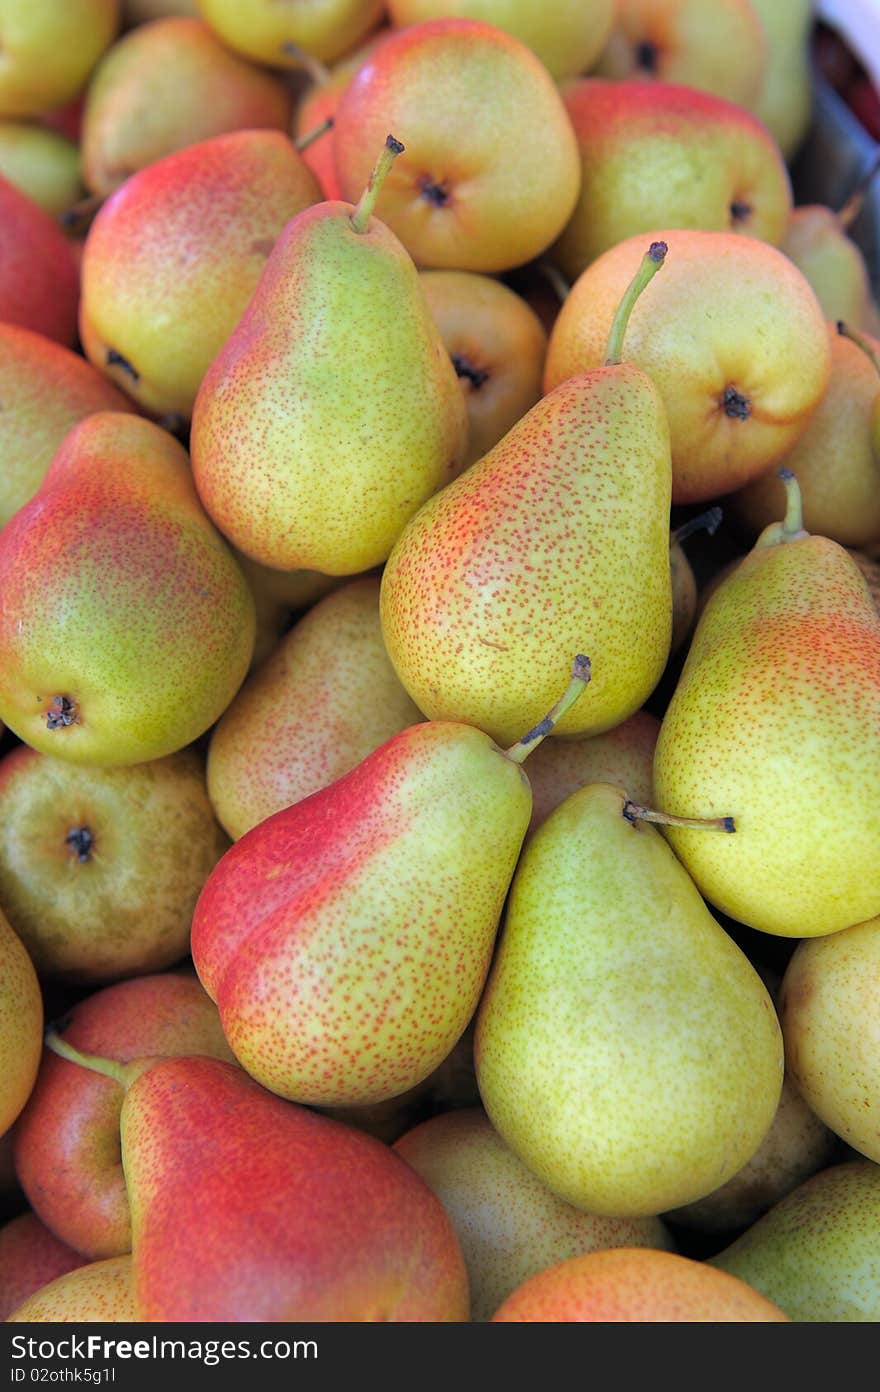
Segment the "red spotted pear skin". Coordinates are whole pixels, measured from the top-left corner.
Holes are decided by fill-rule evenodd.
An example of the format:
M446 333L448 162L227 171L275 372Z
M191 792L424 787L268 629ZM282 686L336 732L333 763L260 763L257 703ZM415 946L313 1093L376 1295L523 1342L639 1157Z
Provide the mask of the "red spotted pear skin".
M38 491L0 532L0 714L20 738L42 752L94 766L119 766L161 757L191 743L215 721L230 702L247 672L255 634L254 601L233 556L205 515L196 496L185 450L165 431L136 415L100 411L75 426L59 449Z
M15 1217L0 1228L0 1320L5 1321L12 1311L28 1297L54 1279L85 1264L87 1258L60 1241L40 1220L34 1212L26 1212Z
M211 873L196 904L191 937L192 956L201 980L219 1008L224 1030L237 1060L268 1089L297 1101L325 1105L369 1104L394 1097L419 1083L446 1058L473 1015L488 971L499 916L530 815L531 793L525 774L481 732L460 724L419 724L391 738L339 781L258 824L230 849Z
M190 415L201 380L246 308L275 241L288 220L321 197L320 185L285 133L269 130L247 130L224 134L173 153L133 175L102 207L90 230L83 255L80 329L88 357L151 413Z
M0 321L20 325L69 347L75 343L80 279L78 266L72 247L56 222L47 212L4 178L0 176Z
M461 1251L446 1212L420 1176L383 1143L361 1131L270 1095L233 1065L202 1058L183 1058L155 1063L129 1087L122 1113L122 1148L133 1221L133 1269L139 1319L146 1322L392 1321L396 1322L467 1321L469 1314L468 1282Z
M672 617L669 535L671 465L666 411L650 378L625 363L574 376L537 403L489 453L420 509L398 539L382 575L380 606L384 642L402 684L429 719L468 721L507 747L538 722L562 690L572 651L589 654L593 666L589 694L558 723L559 734L588 736L617 725L641 707L662 675L669 653Z

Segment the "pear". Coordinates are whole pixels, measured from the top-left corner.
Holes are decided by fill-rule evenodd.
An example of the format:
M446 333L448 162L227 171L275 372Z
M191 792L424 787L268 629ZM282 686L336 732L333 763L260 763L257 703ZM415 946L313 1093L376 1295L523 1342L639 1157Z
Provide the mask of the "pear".
M697 625L681 675L664 714L654 760L655 801L664 811L689 817L731 814L737 825L735 837L705 837L687 829L667 827L671 845L708 900L731 917L763 932L801 939L836 932L880 913L880 743L876 739L880 710L880 622L863 577L845 549L833 541L802 531L798 484L786 471L790 502L784 523L767 527L748 556L716 587Z
M0 1075L3 1081L0 1097L0 1136L7 1132L29 1098L36 1079L41 1053L44 1012L42 994L34 966L24 946L11 927L4 913L0 909Z
M12 1311L31 1295L57 1277L86 1264L87 1258L60 1241L40 1220L32 1210L18 1215L0 1227L0 1321L5 1321Z
M473 1321L487 1321L517 1285L550 1264L588 1251L612 1247L672 1247L670 1235L658 1217L616 1219L585 1213L555 1196L525 1167L499 1136L480 1107L438 1113L398 1137L393 1147L427 1182L450 1214L468 1267Z
M609 730L585 739L547 739L529 758L528 772L533 798L533 810L529 830L531 835L555 808L577 789L589 783L605 782L626 788L636 803L648 805L653 799L653 755L661 720L647 710L643 709Z
M131 1219L119 1148L119 1127L123 1096L118 1080L84 1068L46 1048L35 1087L15 1127L15 1161L21 1187L36 1213L57 1237L92 1260L123 1254L131 1249ZM144 975L103 988L79 1001L64 1019L63 1038L65 1046L127 1061L145 1056L206 1055L232 1062L216 1009L190 970Z
M505 752L481 731L460 722L423 722L394 735L341 779L259 823L232 846L208 878L194 911L191 936L192 959L205 988L218 1005L227 1039L239 1063L267 1088L295 1101L326 1106L370 1105L393 1098L418 1085L448 1057L474 1014L489 968L498 920L531 813L531 793L521 763L585 689L590 662L578 656L568 688L543 721Z
M279 5L276 0L199 0L199 11L226 46L258 64L299 67L302 61L301 51L325 63L332 63L358 45L382 18L384 7L382 0L312 0L306 5Z
M303 137L328 118L335 120L335 115L343 93L351 79L368 57L376 44L386 37L387 31L383 30L327 69L316 63L313 81L306 90L296 108L294 130L296 137ZM303 152L303 158L317 178L325 200L338 199L342 197L335 165L335 134L332 127L321 139L309 144Z
M207 372L195 403L191 441L194 477L206 511L235 546L259 562L280 569L314 569L333 575L353 575L383 562L406 522L421 504L457 471L466 449L467 419L458 381L422 293L416 269L399 240L370 212L382 182L402 146L390 136L359 207L337 202L321 202L292 219L276 242L247 310Z
M73 248L53 218L37 203L0 175L0 322L21 326L70 347L75 342L79 283L79 271Z
M498 1308L492 1322L628 1322L651 1323L684 1322L788 1322L785 1313L740 1279L718 1280L721 1273L690 1257L646 1248L642 1249L608 1249L562 1260L523 1282Z
M254 66L230 51L202 20L185 16L159 18L130 30L106 52L89 83L83 116L81 145L83 177L91 192L106 198L134 172L183 147L229 131L255 129L290 130L293 96L278 76Z
M90 414L100 410L121 411L132 409L125 396L79 355L44 335L13 324L0 323L0 400L4 405L0 417L0 457L4 461L0 478L0 529L33 495L42 482L54 454L73 425Z
M2 8L2 36L3 62L0 74L0 116L30 117L42 114L71 101L84 87L97 61L115 37L120 21L120 0L35 0L4 0Z
M709 1265L740 1278L780 1306L794 1322L876 1322L880 1316L880 1166L868 1160L847 1161L827 1168L805 1181L721 1252L709 1259Z
M76 145L58 132L36 124L0 120L0 173L52 216L58 216L79 199L84 192L81 179L79 151Z
M103 1259L83 1265L50 1281L27 1298L8 1316L7 1322L44 1323L136 1323L139 1318L135 1301L131 1255L127 1253L116 1257Z
M880 941L880 916L828 936L799 943L788 963L782 982L780 1013L788 1066L805 1103L847 1144L875 1162L880 1162Z
M320 187L289 138L279 130L245 130L219 135L158 159L134 174L99 211L89 231L82 259L81 336L87 357L152 414L190 416L201 379L244 313L278 235L292 216L320 199Z
M198 503L185 450L164 430L134 415L101 411L85 418L67 435L36 494L0 532L0 715L19 737L42 752L93 766L121 766L164 756L193 741L215 721L232 698L246 674L254 642L254 602L236 563Z
M474 1052L479 1091L489 1118L507 1144L545 1185L566 1201L589 1212L620 1217L654 1215L704 1196L726 1181L753 1155L771 1125L781 1090L783 1066L782 1036L769 994L745 955L711 916L695 886L658 831L641 821L623 790L598 782L572 793L538 829L523 852L513 881L497 952L477 1013ZM703 826L695 835L728 840L725 831Z
M251 670L258 666L275 648L300 616L314 604L342 583L339 578L326 576L317 571L303 570L286 571L264 566L232 547L234 556L247 581L255 603L257 628Z
M658 244L645 256L616 317L603 369L576 375L538 402L483 459L424 505L403 531L382 574L381 625L390 658L405 688L429 719L468 721L505 745L540 718L561 686L571 650L588 649L594 669L590 701L579 704L558 726L560 734L583 736L611 728L639 709L655 687L669 655L672 614L669 551L670 458L666 416L654 384L642 371L620 361L620 346L633 300L662 264L666 246Z
M379 579L372 577L349 582L316 604L290 632L264 664L249 677L212 732L207 765L208 792L219 819L229 835L236 839L268 816L301 800L345 774L387 739L423 718L396 677L383 645L379 614Z
M877 332L876 311L873 304L869 271L862 249L847 233L861 208L868 181L876 175L878 166L874 163L842 208L835 210L822 204L806 204L793 208L781 248L802 273L813 288L826 317L832 321L842 320L854 328Z
M766 126L777 143L784 158L790 163L806 135L812 114L813 80L811 43L814 23L815 0L786 0L782 5L776 0L750 0L761 22L767 41L767 59L762 83L751 109Z

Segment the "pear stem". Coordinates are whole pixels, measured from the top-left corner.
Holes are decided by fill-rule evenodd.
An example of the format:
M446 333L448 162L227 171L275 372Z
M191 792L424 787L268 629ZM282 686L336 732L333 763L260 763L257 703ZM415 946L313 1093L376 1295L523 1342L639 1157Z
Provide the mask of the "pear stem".
M333 127L335 118L330 114L311 130L302 135L294 142L297 152L302 154L316 141Z
M713 506L702 513L692 518L671 532L671 543L681 544L685 540L698 531L705 530L710 536L714 534L721 522L723 515L722 509L718 506Z
M521 765L528 756L552 731L580 696L591 679L591 666L589 657L579 654L574 659L571 680L566 690L550 711L537 725L518 740L515 744L505 751L506 757Z
M868 188L874 177L880 169L880 155L868 167L845 202L836 214L838 224L844 232L852 225L861 210Z
M623 806L623 816L634 825L637 820L676 827L700 830L717 830L732 834L736 830L733 815L706 819L682 817L665 813L639 805L627 798Z
M330 69L319 60L292 41L286 41L280 45L280 50L284 58L292 60L291 66L295 69L299 69L305 72L314 86L325 85L331 76Z
M668 250L667 244L663 242L656 242L651 244L638 269L623 296L615 314L610 330L605 361L606 367L621 363L624 338L632 310L639 296L663 264Z
M778 470L778 476L784 483L787 495L785 516L783 520L779 539L783 542L800 538L804 536L802 497L800 488L796 478L792 471L784 467Z
M128 1075L125 1066L117 1061L86 1053L77 1049L65 1041L57 1032L54 1026L50 1026L45 1032L44 1043L55 1054L69 1061L115 1080L123 1087L127 1087Z
M538 263L538 269L558 297L560 304L564 303L570 293L571 286L555 264L543 257Z
M863 351L872 363L880 375L880 356L867 338L858 331L851 328L842 321L837 321L836 326L838 334L849 339Z
M404 145L389 134L382 152L371 174L367 185L350 219L353 228L359 235L365 232L382 185L395 158L405 150Z

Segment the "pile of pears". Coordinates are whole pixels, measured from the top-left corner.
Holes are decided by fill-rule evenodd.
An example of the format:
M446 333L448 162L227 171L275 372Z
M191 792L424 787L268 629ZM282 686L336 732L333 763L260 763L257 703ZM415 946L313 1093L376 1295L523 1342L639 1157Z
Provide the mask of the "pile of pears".
M811 130L810 0L718 0L709 26L697 1L324 0L302 9L266 1L0 0L0 1091L0 1317L10 1322L868 1322L880 1319L880 317L854 229L875 165L858 172L842 207L795 206L789 169Z

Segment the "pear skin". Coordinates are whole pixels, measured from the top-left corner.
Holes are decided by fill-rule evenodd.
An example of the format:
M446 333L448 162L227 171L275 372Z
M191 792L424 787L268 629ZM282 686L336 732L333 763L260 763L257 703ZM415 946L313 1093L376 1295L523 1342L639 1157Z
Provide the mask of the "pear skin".
M196 495L185 450L166 431L134 415L100 411L76 425L66 437L36 494L0 532L0 711L7 726L39 751L97 767L138 763L176 751L202 734L228 705L246 674L254 642L255 620L252 596L227 546L206 517Z
M815 0L787 0L784 5L775 0L750 0L762 24L767 42L767 59L763 80L756 99L751 108L775 139L785 160L791 162L807 132L812 114L813 84L812 49L811 44L815 12Z
M24 1300L8 1317L6 1322L44 1323L131 1323L139 1320L134 1294L131 1254L126 1254L89 1263L54 1279Z
M4 1078L0 1102L0 1136L7 1132L29 1098L36 1080L41 1055L44 1012L41 989L33 964L24 946L12 929L4 913L0 909L0 1077Z
M626 793L607 784L591 784L570 795L547 819L527 844L514 877L492 971L478 1007L474 1051L478 1084L487 1114L504 1140L543 1183L568 1203L597 1214L634 1217L656 1214L704 1196L726 1181L754 1154L772 1123L783 1079L782 1036L771 998L747 958L711 916L692 881L655 828L624 816ZM703 829L705 837L725 836L721 831Z
M875 331L869 272L862 249L848 235L837 212L823 204L807 204L793 208L781 249L799 269L813 288L826 317L831 320L842 320L854 328Z
M383 644L379 614L379 579L372 577L349 582L316 604L286 636L262 666L249 677L212 732L207 761L208 792L220 822L234 840L272 814L299 801L342 776L394 734L420 721L422 715L398 681Z
M800 1185L726 1248L707 1264L741 1279L779 1305L794 1322L878 1322L880 1308L880 1166L868 1160L849 1161L826 1168Z
M52 216L58 216L77 201L83 194L78 146L57 132L36 124L0 120L0 174L11 182Z
M79 285L79 270L71 244L53 218L41 206L0 175L0 321L26 328L72 348L75 341Z
M702 612L677 684L664 714L654 759L655 804L665 812L688 817L734 816L736 835L711 838L689 829L666 827L669 842L707 899L729 916L763 932L802 939L836 932L880 913L880 890L874 870L880 859L880 744L875 737L880 717L880 621L861 573L843 548L829 539L797 531L781 542L778 527L771 527L714 591Z
M469 1303L466 1267L449 1218L429 1188L389 1147L363 1132L272 1096L235 1067L209 1058L162 1060L141 1073L127 1089L121 1120L122 1154L133 1219L133 1265L139 1318L144 1321L224 1322L347 1321L440 1322L468 1320Z
M238 1061L264 1086L292 1100L320 1105L354 1105L381 1102L417 1085L447 1057L474 1013L488 970L499 916L532 808L527 777L484 733L460 723L424 722L395 735L334 784L262 821L235 843L212 872L196 904L190 945L197 973L220 1010L224 1031Z
M788 1322L788 1315L741 1280L720 1281L714 1278L722 1274L701 1262L677 1254L645 1248L592 1252L557 1263L527 1280L508 1297L493 1317L493 1322L600 1322L666 1323L671 1322Z
M4 1321L26 1299L55 1278L86 1264L87 1258L59 1240L31 1210L13 1218L0 1227L0 1320Z
M528 774L533 796L533 811L530 827L530 835L544 822L549 814L574 791L588 783L603 782L626 788L633 801L650 806L653 796L653 756L661 721L647 710L640 710L626 720L604 732L586 739L547 739L528 759Z
M322 0L317 4L280 6L273 0L199 0L200 13L226 46L257 64L296 68L302 65L302 53L326 64L341 58L358 45L383 17L383 0Z
M85 86L96 63L115 37L120 23L120 0L64 0L63 4L34 4L13 0L3 7L3 69L0 75L0 116L34 117L66 104L77 96Z
M461 1108L432 1116L398 1138L393 1147L427 1182L450 1214L468 1266L473 1321L486 1321L521 1282L558 1260L606 1247L672 1247L672 1238L658 1217L620 1219L596 1216L572 1207L550 1192L520 1161L499 1136L480 1107Z
M536 404L483 459L427 502L403 531L382 574L381 611L384 641L401 682L428 718L470 722L506 746L541 717L560 688L573 651L588 651L593 665L589 699L577 704L558 726L560 735L593 735L620 723L642 706L662 674L669 654L672 614L669 556L670 455L665 411L651 379L627 363L575 375Z
M383 563L406 522L426 499L459 471L467 441L467 417L456 375L422 294L415 266L399 241L376 217L360 232L352 223L353 208L344 202L323 202L292 218L275 244L247 310L206 373L195 404L191 441L194 477L206 511L233 545L259 562L280 569L313 569L332 575L353 575Z

